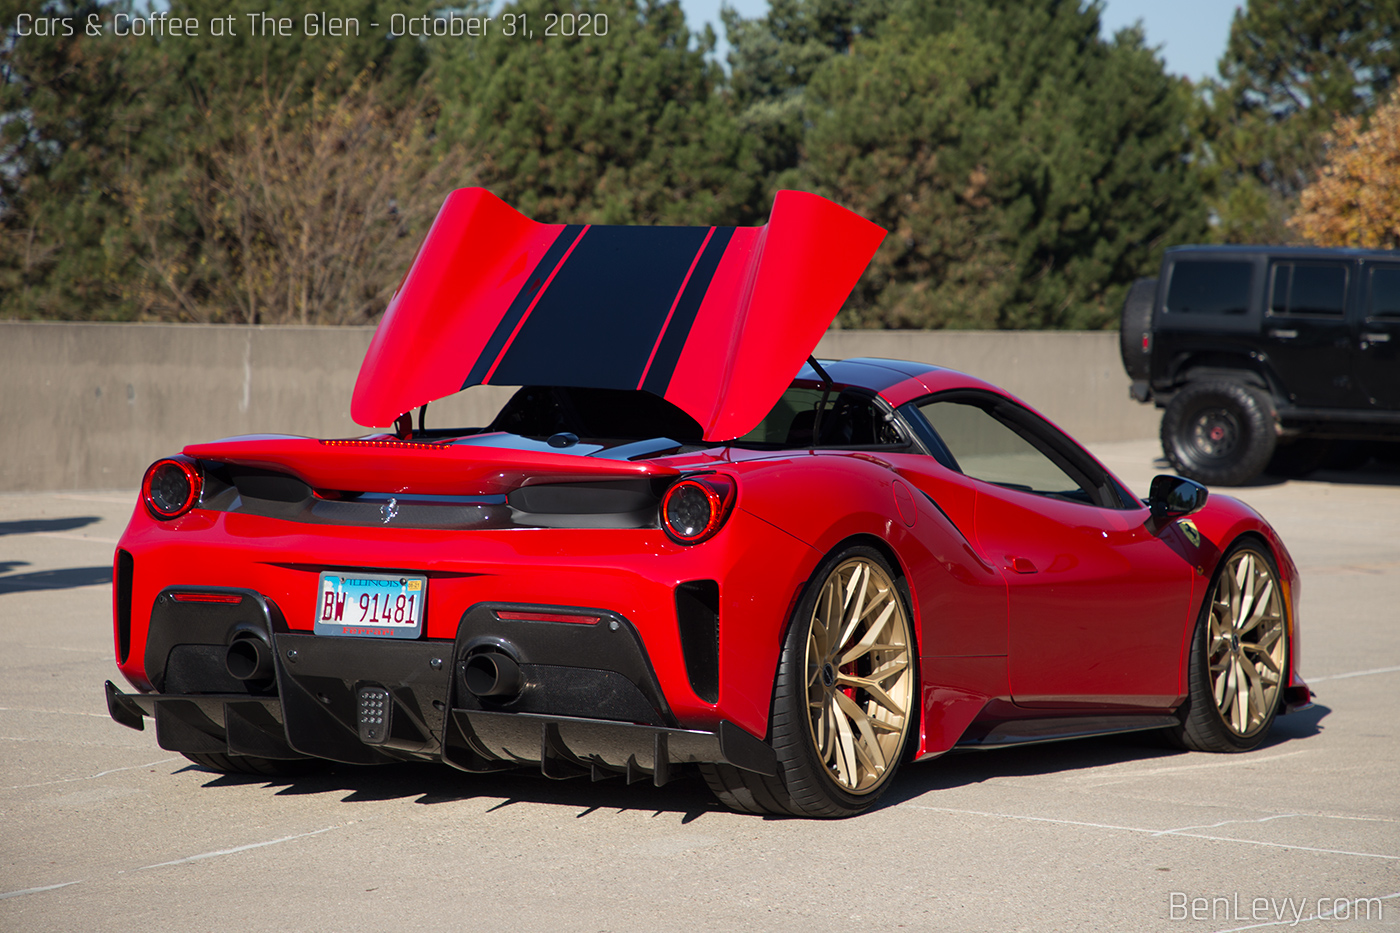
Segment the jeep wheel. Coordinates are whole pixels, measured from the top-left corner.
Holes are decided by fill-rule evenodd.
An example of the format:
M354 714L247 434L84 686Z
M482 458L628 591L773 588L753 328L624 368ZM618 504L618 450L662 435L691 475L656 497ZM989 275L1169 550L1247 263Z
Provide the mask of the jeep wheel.
M1256 388L1238 383L1219 381L1186 384L1167 407L1160 427L1164 454L1181 475L1207 484L1222 485L1241 485L1257 477L1271 460L1277 441L1272 404L1264 393Z

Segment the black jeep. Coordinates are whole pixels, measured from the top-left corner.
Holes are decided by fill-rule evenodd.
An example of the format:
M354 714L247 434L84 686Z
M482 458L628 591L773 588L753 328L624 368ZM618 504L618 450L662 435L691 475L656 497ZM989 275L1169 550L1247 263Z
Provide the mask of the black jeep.
M1165 455L1182 475L1207 483L1231 485L1246 483L1265 470L1298 476L1320 465L1335 441L1400 441L1400 252L1266 246L1189 246L1167 250L1158 279L1141 279L1132 286L1122 312L1121 351L1133 397L1165 409L1160 432Z

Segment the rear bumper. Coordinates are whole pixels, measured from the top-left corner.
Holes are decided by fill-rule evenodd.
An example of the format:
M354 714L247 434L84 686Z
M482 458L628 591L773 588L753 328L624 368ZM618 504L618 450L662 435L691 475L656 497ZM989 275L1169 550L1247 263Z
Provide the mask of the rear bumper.
M674 764L717 762L767 775L777 773L773 749L733 724L723 720L716 731L688 730L581 718L451 709L442 743L399 758L433 758L468 772L487 772L519 767L538 767L545 776L558 779L587 776L595 780L623 776L628 783L649 779L659 787L671 780ZM276 698L251 699L240 695L200 695L124 694L108 680L105 685L109 713L115 722L140 730L146 717L155 720L158 745L168 750L198 754L226 754L278 759L321 757L358 763L395 760L378 754L354 737L343 735L301 749L287 735L281 704Z
M171 650L171 663L188 658L191 666L165 671L166 692L125 694L108 681L105 689L109 713L116 722L140 730L153 718L160 747L184 753L241 755L273 759L318 758L358 765L410 760L435 760L476 773L532 765L549 777L614 776L665 783L674 764L714 761L769 775L777 773L774 750L746 730L722 718L706 729L680 728L663 695L641 641L627 618L598 609L599 623L590 625L556 622L512 623L497 617L496 612L519 605L479 604L464 614L456 639L404 640L314 635L287 631L273 619L259 631L239 630L264 640L270 648L274 677L262 683L238 683L209 670L216 644ZM506 698L476 696L466 685L467 660L482 648L506 652L520 663L522 686Z

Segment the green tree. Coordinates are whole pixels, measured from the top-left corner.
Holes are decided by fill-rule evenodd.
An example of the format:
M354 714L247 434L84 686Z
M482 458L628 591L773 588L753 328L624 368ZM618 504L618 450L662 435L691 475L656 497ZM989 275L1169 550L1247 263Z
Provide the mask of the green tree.
M480 182L527 215L539 220L655 224L707 224L750 220L760 211L756 166L746 139L717 88L723 73L704 58L714 38L690 33L677 0L590 0L573 5L574 12L606 18L607 35L545 37L546 15L560 8L547 0L518 0L497 13L488 37L470 42L444 41L437 46L436 85L444 108L439 130L445 146L466 145L477 155Z
M1190 96L1184 82L1168 77L1136 29L1102 42L1097 7L1066 0L1032 2L941 0L901 6L873 40L857 40L846 55L832 57L814 71L806 90L803 162L797 174L809 185L892 230L843 323L854 326L919 327L1101 327L1111 325L1129 283L1155 266L1164 246L1200 235L1205 216L1188 159Z
M803 106L806 87L816 69L834 56L848 54L854 41L872 38L890 10L891 0L771 0L766 15L744 20L733 8L723 7L721 13L731 49L727 57L730 68L729 94L745 133L756 142L760 170L768 182L767 197L777 188L796 183L792 173L799 163L804 129Z
M1245 10L1236 11L1226 52L1220 63L1220 81L1207 84L1202 159L1217 220L1214 235L1223 242L1285 242L1293 238L1286 224L1300 193L1323 164L1327 131L1336 119L1370 114L1393 84L1400 61L1400 0L1250 0Z
M366 0L327 0L320 9L361 22L360 36L332 39L303 32L304 4L283 0L231 4L202 0L174 0L168 16L198 20L198 35L116 35L111 27L117 14L132 15L132 5L19 0L0 9L7 31L0 55L0 290L6 294L2 313L11 316L94 319L188 316L151 284L160 256L185 255L182 275L210 319L239 319L235 307L216 308L218 258L202 251L222 248L205 237L193 194L219 183L218 155L238 148L248 137L250 120L276 111L289 131L313 97L337 97L369 75L381 100L407 107L427 62L421 43L394 41L385 31L367 28L401 6ZM20 14L70 16L73 35L20 35ZM294 20L290 36L253 35L245 14L256 11ZM229 17L232 34L213 35L210 21ZM91 14L108 28L94 37L84 28ZM192 284L195 271L206 281Z

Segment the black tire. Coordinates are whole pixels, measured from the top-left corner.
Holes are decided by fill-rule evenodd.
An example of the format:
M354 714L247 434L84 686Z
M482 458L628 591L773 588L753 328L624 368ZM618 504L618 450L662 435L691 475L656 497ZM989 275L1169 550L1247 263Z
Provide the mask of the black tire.
M1158 280L1154 278L1142 278L1135 281L1128 292L1121 314L1120 329L1120 353L1125 370L1131 380L1146 382L1150 376L1150 353L1144 351L1143 339L1150 332L1152 312Z
M911 754L910 736L917 734L918 688L917 652L906 592L883 555L872 547L856 545L830 555L812 577L798 605L786 637L775 682L769 740L778 755L778 774L771 778L724 764L701 764L700 770L714 794L729 808L744 812L831 818L849 817L869 808L888 787L900 763ZM874 614L888 642L837 668L832 662L839 651L872 630L870 621L852 630L837 646L819 647L826 628L817 618L830 613L830 595L862 571L866 582L857 584L860 599L872 583L876 599L893 602L891 612ZM847 731L863 720L868 731L846 742L826 725L837 723L848 709L857 711L859 718L847 718ZM904 714L897 716L865 689L841 684L844 678L862 678L896 706L903 700ZM827 698L814 726L809 699L818 696ZM809 644L826 661L816 665L809 660ZM819 730L827 733L827 751L823 751ZM876 671L887 672L877 681L869 677ZM847 587L847 602L858 594ZM877 758L884 763L878 767L868 765ZM833 699L840 692L845 701Z
M1218 485L1242 485L1257 477L1270 461L1277 443L1274 409L1268 396L1261 390L1241 383L1221 381L1188 382L1176 395L1164 412L1160 433L1164 454L1181 475L1207 484Z
M1275 560L1265 547L1250 538L1229 548L1216 570L1194 632L1189 658L1187 702L1177 711L1182 723L1167 734L1176 745L1199 751L1232 753L1252 750L1264 741L1282 703L1289 664L1286 611ZM1232 600L1232 594L1243 591L1236 581L1242 576L1249 580L1255 600ZM1240 694L1239 679L1259 687L1257 701L1251 688ZM1260 617L1251 625L1250 612ZM1229 640L1220 636L1228 628ZM1237 609L1248 604L1248 612Z
M221 773L234 773L273 777L294 776L310 773L324 768L327 763L319 759L308 758L298 759L270 759L258 757L237 755L192 753L181 752L187 759L207 769Z
M1278 444L1273 455L1267 465L1266 472L1275 476L1287 478L1303 478L1321 468L1333 453L1334 445L1331 440L1303 438Z

